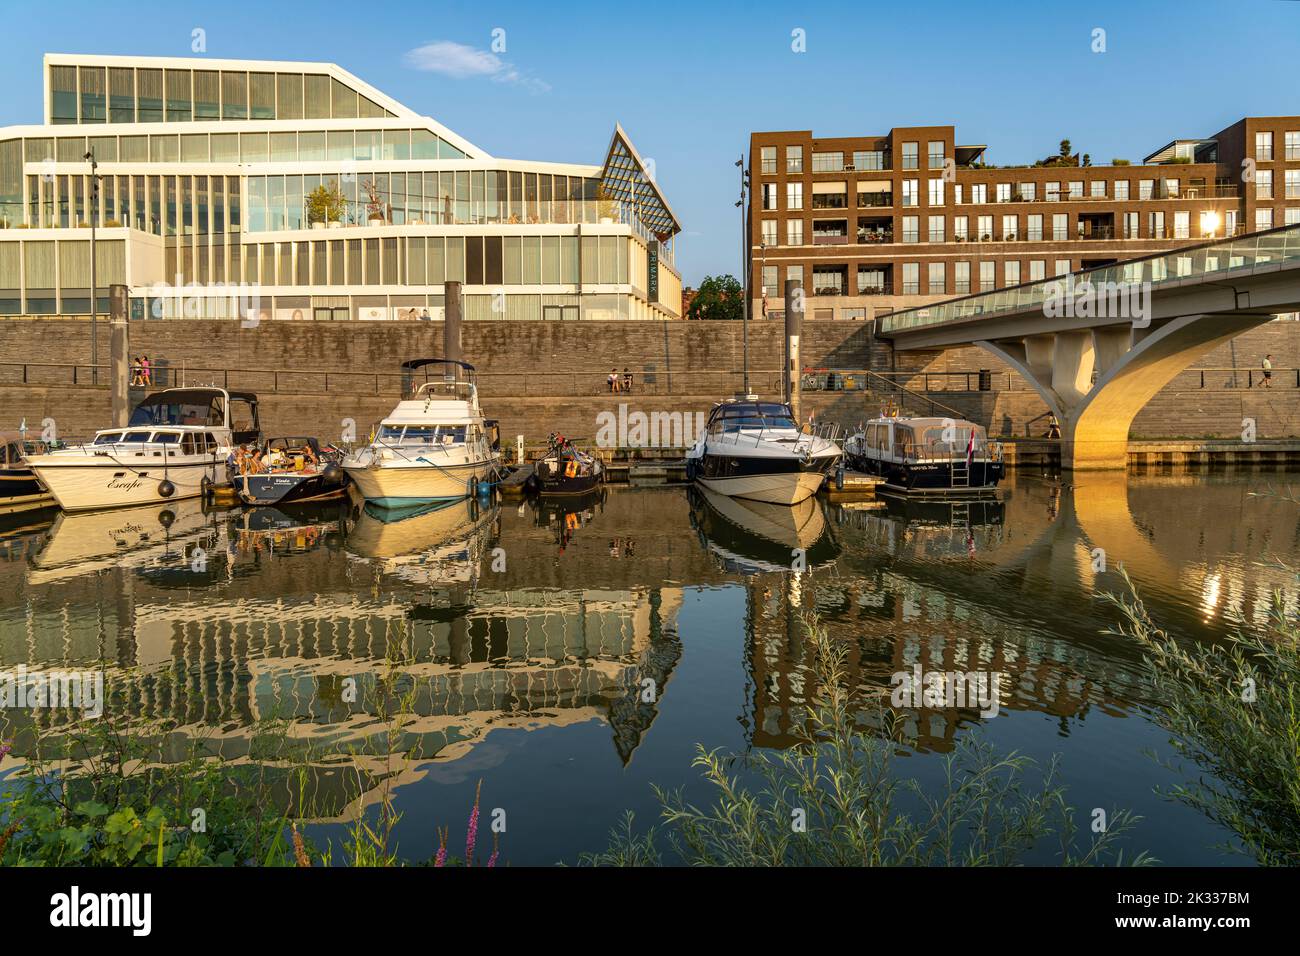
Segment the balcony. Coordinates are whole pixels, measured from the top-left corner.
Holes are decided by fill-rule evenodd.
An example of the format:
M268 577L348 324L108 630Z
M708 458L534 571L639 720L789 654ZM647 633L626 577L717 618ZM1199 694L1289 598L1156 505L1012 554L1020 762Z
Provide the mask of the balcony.
M892 229L866 229L860 228L857 232L857 243L862 244L885 244L894 242L894 234Z
M893 205L892 192L859 192L857 195L857 204L858 208L887 208Z
M847 195L841 193L837 194L813 194L811 208L814 210L837 209L847 209Z
M836 245L846 245L850 242L847 234L837 233L814 233L813 238L813 243L815 246Z
M865 286L859 285L857 295L861 296L890 295L894 294L892 283L887 282L877 285L869 285Z

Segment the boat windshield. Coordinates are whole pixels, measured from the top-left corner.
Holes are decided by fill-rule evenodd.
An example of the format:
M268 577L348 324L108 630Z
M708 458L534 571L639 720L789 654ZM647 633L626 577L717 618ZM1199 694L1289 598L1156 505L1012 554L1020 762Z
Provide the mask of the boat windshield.
M756 403L724 404L714 412L710 430L729 433L752 429L797 429L788 407L778 403Z
M379 442L389 444L438 445L465 443L467 427L463 424L457 425L431 425L409 426L385 425L381 427L378 437Z
M176 425L223 426L224 422L220 396L214 396L207 404L197 401L181 401L169 402L162 400L149 404L142 403L133 412L129 422L131 426L150 425Z

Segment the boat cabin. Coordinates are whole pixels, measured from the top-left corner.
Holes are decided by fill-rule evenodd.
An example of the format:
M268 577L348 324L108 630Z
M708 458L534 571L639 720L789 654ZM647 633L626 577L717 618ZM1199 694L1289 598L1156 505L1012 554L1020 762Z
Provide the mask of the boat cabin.
M44 441L26 440L17 432L0 432L0 469L8 470L28 467L24 461L24 456L31 455L44 454L49 450L47 445Z
M216 454L221 444L217 432L205 430L155 429L145 428L110 429L98 432L91 445L92 449L103 448L105 455L111 449L114 456L120 457L133 451L136 457L162 457L165 453L170 456ZM134 449L123 449L123 446L139 446Z
M247 392L228 392L221 388L197 387L167 389L147 396L137 405L127 424L133 427L162 425L230 429L233 444L255 444L261 440L261 434L256 394Z
M781 403L736 400L716 404L712 410L706 426L706 432L711 436L734 433L751 430L799 430L789 406Z
M974 432L974 458L987 458L989 453L989 445L984 427L969 421L940 418L910 418L906 419L877 419L867 423L863 431L863 452L867 457L898 462L948 461L955 456L965 456Z

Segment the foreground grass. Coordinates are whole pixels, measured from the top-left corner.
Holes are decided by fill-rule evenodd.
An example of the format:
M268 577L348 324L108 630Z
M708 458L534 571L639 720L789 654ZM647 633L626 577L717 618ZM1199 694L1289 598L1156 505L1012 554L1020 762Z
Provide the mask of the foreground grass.
M1034 761L1019 754L999 756L990 745L968 738L945 761L944 786L934 795L896 771L896 745L889 735L866 734L857 728L845 684L844 652L814 620L804 622L814 645L818 692L805 738L793 748L776 753L764 751L742 759L762 783L756 790L729 772L730 759L701 747L694 763L711 789L713 801L703 808L685 802L680 793L656 788L662 811L660 824L638 834L630 812L604 851L580 857L583 865L656 866L668 858L692 865L725 866L1006 866L1020 864L1052 844L1055 861L1065 866L1126 863L1119 841L1141 819L1124 810L1113 811L1103 832L1082 837L1052 762L1038 787L1025 783ZM1144 853L1126 861L1138 865L1155 862Z
M1196 809L1236 834L1243 850L1261 865L1300 866L1300 626L1280 592L1273 592L1267 617L1260 623L1237 620L1235 630L1222 645L1188 645L1155 624L1127 573L1121 569L1127 593L1106 597L1119 610L1121 621L1110 632L1137 641L1144 649L1148 668L1160 694L1161 706L1151 716L1169 734L1176 753L1197 766L1203 772L1172 789L1170 796Z

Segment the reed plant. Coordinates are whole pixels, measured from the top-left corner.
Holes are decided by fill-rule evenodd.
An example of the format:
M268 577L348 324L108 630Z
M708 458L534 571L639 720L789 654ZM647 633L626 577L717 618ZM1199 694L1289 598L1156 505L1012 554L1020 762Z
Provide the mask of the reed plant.
M1143 852L1127 859L1118 844L1141 819L1126 810L1111 810L1103 833L1075 823L1079 815L1067 802L1056 759L1043 769L1037 785L1030 782L1036 762L1019 752L1002 755L976 734L967 735L943 761L943 786L930 792L898 766L897 722L880 701L874 702L877 731L864 731L846 686L845 651L812 616L802 622L813 646L817 690L801 740L791 748L732 757L700 747L693 762L708 786L712 801L702 806L687 802L681 792L655 788L662 812L658 824L638 833L631 812L611 834L606 849L579 857L584 865L643 866L669 862L717 866L1004 866L1048 859L1063 865L1146 864L1155 861Z

